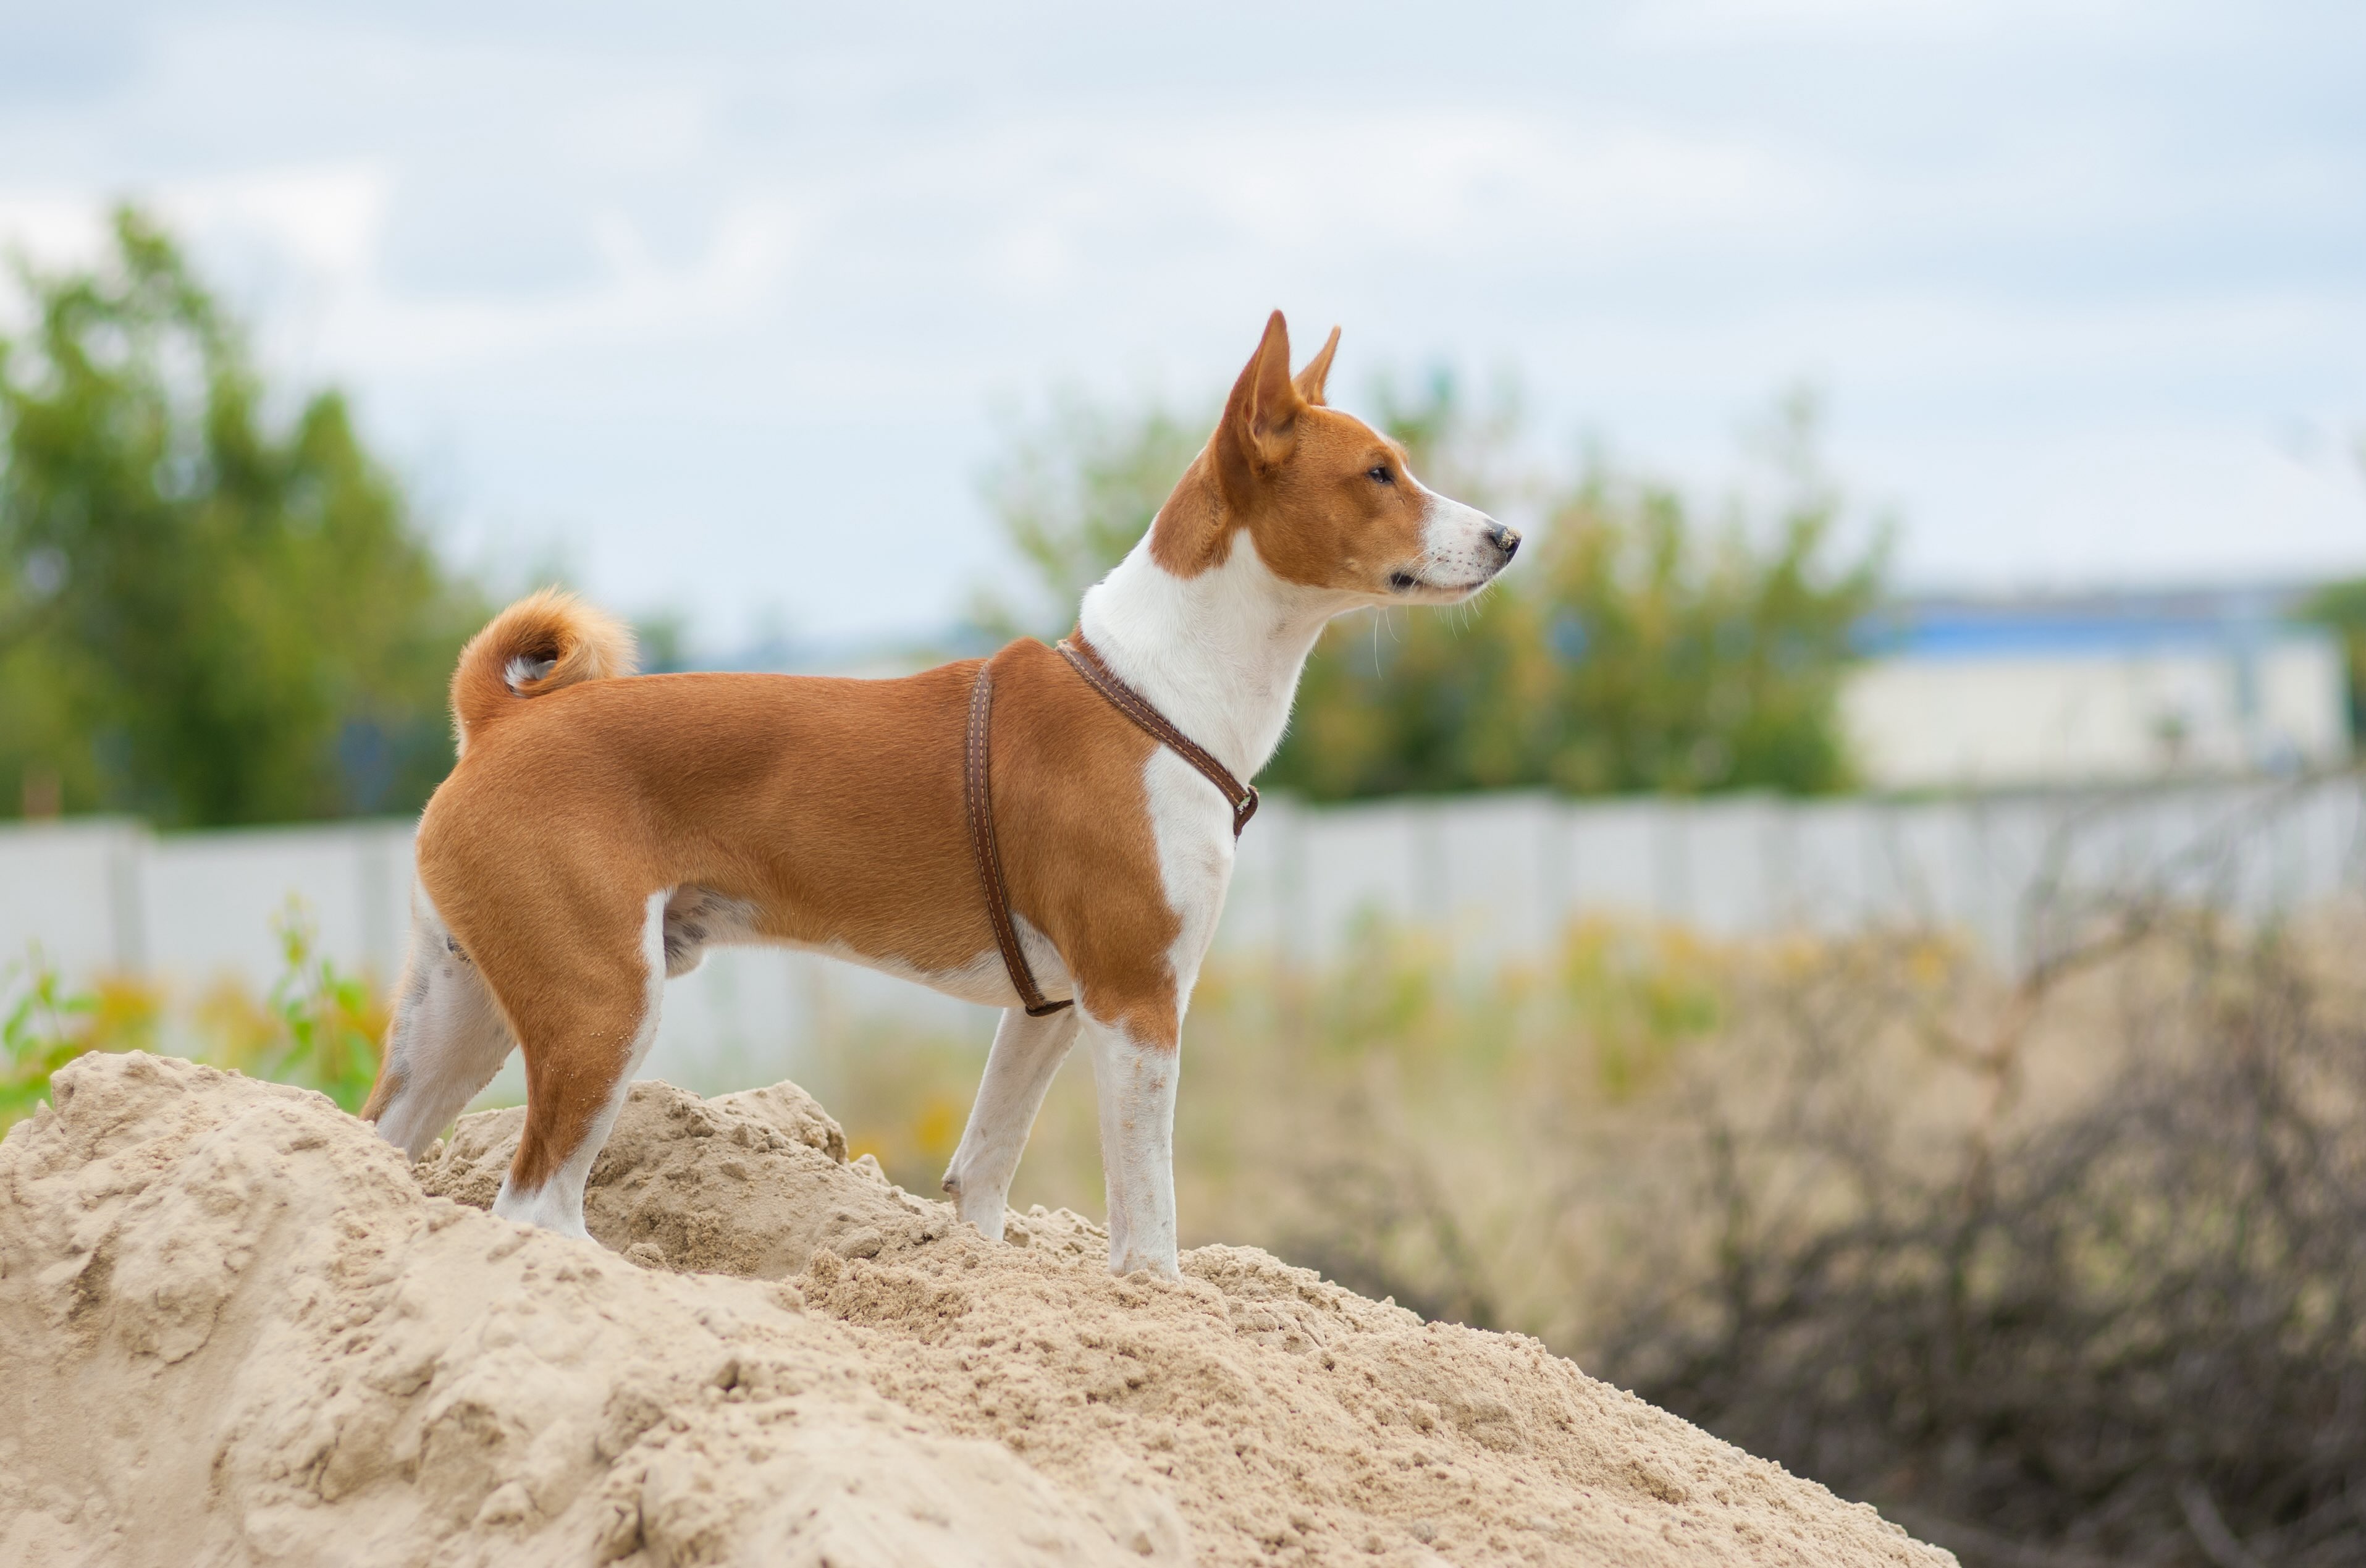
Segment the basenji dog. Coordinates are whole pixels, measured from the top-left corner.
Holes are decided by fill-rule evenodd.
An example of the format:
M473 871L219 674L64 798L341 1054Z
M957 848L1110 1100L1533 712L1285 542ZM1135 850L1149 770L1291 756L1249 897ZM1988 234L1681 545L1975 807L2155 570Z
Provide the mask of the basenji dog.
M584 1184L657 1030L662 987L715 943L770 942L836 954L1003 1010L967 1126L943 1180L963 1218L999 1240L1008 1188L1051 1077L1081 1040L1097 1081L1112 1271L1177 1273L1171 1145L1182 1021L1233 873L1238 813L1211 773L1128 714L1077 660L1032 640L898 679L712 672L634 677L630 635L572 597L546 591L507 608L465 648L451 687L460 756L420 822L411 949L380 1074L363 1114L414 1159L519 1047L528 1085L525 1126L494 1212L582 1236ZM1130 554L1082 599L1077 635L1098 669L1239 780L1253 777L1280 742L1302 666L1327 621L1363 605L1458 604L1483 589L1514 557L1519 536L1483 513L1423 488L1400 445L1324 400L1338 333L1293 378L1285 320L1277 310L1229 396L1219 425ZM990 835L1015 950L999 943L971 822L990 765ZM963 750L981 682L990 683L992 725L972 769ZM1022 1008L1021 974L1040 987L1042 1011Z

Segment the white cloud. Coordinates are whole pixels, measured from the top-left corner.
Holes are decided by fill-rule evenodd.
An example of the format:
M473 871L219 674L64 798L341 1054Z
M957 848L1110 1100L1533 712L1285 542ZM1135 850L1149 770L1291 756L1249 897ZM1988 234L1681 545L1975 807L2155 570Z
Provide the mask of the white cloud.
M170 185L157 193L154 203L162 217L201 240L231 240L267 245L291 264L324 282L335 283L366 275L383 234L389 181L383 168L366 164L311 168L271 168L197 178Z
M783 204L760 197L736 200L716 216L708 243L686 264L670 266L657 259L646 235L631 218L614 209L592 214L591 223L604 270L592 283L522 299L502 296L430 296L391 290L373 270L357 273L332 305L328 332L332 348L387 369L469 371L530 359L556 350L586 351L639 344L670 344L741 330L783 287L794 248L795 224Z
M103 252L107 231L104 207L84 191L37 188L0 189L0 246L22 254L28 260L44 267L57 267L86 263Z
M1777 39L1956 39L1973 35L2011 35L2075 22L2090 25L2135 14L2133 0L1645 0L1628 11L1628 35L1642 45L1729 47Z

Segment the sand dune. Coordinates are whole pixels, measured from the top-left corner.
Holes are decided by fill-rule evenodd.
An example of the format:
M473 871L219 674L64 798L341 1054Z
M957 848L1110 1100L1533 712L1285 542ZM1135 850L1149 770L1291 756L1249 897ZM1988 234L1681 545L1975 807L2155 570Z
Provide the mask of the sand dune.
M998 1246L846 1156L837 1126L794 1084L708 1100L658 1084L637 1085L592 1180L590 1245L523 1229L487 1213L520 1113L472 1116L418 1170L320 1097L165 1057L85 1056L58 1076L55 1100L0 1143L0 1561L11 1563L693 1564L1494 1563L1925 1565L1953 1562L1877 1517L1594 1380L1530 1339L1425 1323L1247 1248L1187 1252L1180 1283L1106 1275L1103 1235L1077 1215L1034 1211Z

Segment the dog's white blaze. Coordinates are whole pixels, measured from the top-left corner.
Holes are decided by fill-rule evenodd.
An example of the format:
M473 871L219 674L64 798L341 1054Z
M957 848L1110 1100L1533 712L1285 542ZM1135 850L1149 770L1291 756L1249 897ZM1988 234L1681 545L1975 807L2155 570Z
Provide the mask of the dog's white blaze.
M1458 598L1484 585L1504 564L1504 554L1491 540L1496 520L1480 510L1429 491L1424 517L1422 574L1430 587L1446 592Z
M1144 786L1166 901L1181 926L1166 954L1176 986L1178 1025L1222 911L1234 863L1235 844L1231 805L1208 779L1180 757L1163 747L1153 752L1144 768Z
M590 1170L605 1144L628 1093L636 1070L646 1057L656 1037L666 974L664 927L666 907L671 888L652 894L647 902L641 947L645 966L644 1010L627 1049L627 1059L606 1100L569 1158L536 1190L515 1191L506 1175L492 1207L496 1215L571 1236L588 1237L583 1220L583 1196Z

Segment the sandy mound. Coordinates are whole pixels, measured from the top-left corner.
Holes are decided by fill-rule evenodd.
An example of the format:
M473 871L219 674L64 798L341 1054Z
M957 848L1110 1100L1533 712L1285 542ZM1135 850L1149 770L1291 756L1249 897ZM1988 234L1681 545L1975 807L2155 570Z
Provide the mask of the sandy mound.
M1152 1562L1945 1564L1878 1517L1594 1381L1530 1340L1425 1324L1245 1248L1187 1253L1180 1284L1106 1276L1102 1235L1075 1215L1035 1212L997 1247L845 1157L838 1128L794 1085L706 1101L660 1085L638 1085L594 1178L591 1225L614 1251L524 1230L469 1206L490 1201L518 1113L472 1117L419 1172L321 1097L141 1055L84 1057L58 1077L55 1102L0 1144L0 1562L455 1563L1074 1564Z

